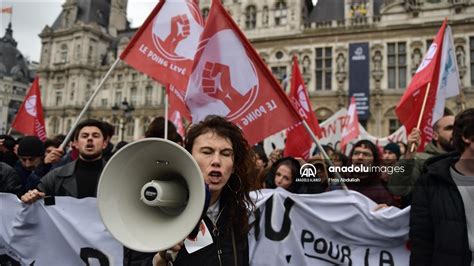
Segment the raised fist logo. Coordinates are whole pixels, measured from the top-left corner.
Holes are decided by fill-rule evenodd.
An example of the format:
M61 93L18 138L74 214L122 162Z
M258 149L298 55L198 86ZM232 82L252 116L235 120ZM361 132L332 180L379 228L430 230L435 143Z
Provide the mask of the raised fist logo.
M230 70L229 66L217 63L206 62L204 68L202 75L202 84L203 92L209 96L216 99L223 101L225 105L231 109L232 106L241 107L247 102L251 92L250 89L244 96L232 86L231 81Z
M188 17L184 14L182 15L178 15L171 18L171 28L170 33L163 43L167 50L171 53L175 54L176 47L177 47L179 43L190 35L190 23Z

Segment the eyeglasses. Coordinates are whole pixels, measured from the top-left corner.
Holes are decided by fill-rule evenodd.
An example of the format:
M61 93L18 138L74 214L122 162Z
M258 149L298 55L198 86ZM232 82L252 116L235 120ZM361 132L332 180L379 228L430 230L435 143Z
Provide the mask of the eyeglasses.
M356 151L358 150L354 151L353 156L358 156L363 155L365 157L373 157L373 154L371 152L363 151Z

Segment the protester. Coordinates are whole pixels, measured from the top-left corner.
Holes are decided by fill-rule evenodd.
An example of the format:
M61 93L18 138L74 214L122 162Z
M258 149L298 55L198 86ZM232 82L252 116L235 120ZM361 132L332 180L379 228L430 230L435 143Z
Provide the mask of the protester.
M257 172L258 172L257 177L255 181L256 183L254 187L256 188L254 189L260 189L265 187L264 182L265 184L265 175L270 170L266 170L268 165L268 161L269 161L264 150L263 146L258 144L259 145L256 145L252 148L255 154L255 161Z
M165 118L161 116L160 117L156 117L150 124L147 129L145 133L145 137L148 138L154 137L159 138L164 138L165 122ZM179 135L175 126L172 122L168 120L168 140L172 141L181 145L183 144L183 140L181 136Z
M301 184L295 180L300 178L300 164L297 160L292 157L285 157L276 161L271 167L266 179L266 188L272 188L281 187L289 191L294 193L298 192Z
M411 193L415 183L419 176L421 176L423 165L428 158L448 152L453 150L452 141L452 133L454 121L454 116L450 115L447 115L438 120L433 126L433 138L431 142L427 144L423 152L412 152L411 149L413 143L417 149L419 145L421 137L421 133L419 129L414 128L408 137L408 145L406 153L396 165L399 167L403 167L404 171L396 172L393 174L388 182L388 188L394 195L402 197L402 208L411 204Z
M105 121L102 121L103 125L104 123L103 130L104 137L106 144L106 148L102 151L102 155L104 160L107 161L112 157L114 149L114 145L111 141L111 140L115 133L115 126Z
M395 166L395 165L398 161L401 155L400 147L398 144L390 142L383 147L383 151L381 165L386 166L391 166L389 167ZM387 186L388 182L388 181L393 173L386 172L382 172L380 177L385 187Z
M21 200L26 203L31 203L45 196L69 196L77 198L96 197L97 184L105 162L102 158L102 153L107 144L106 144L103 133L104 124L100 121L92 119L88 119L78 124L74 133L74 138L79 154L79 159L55 169L42 178L41 182L38 186L38 189L30 190L21 197Z
M269 160L267 165L270 166L275 163L275 162L283 157L283 149L275 149L270 153L269 158Z
M44 157L44 163L47 164L54 164L60 161L64 154L64 150L59 148L61 143L55 138L53 139L49 139L45 140L44 145L45 150Z
M352 148L350 155L350 164L363 167L369 171L354 171L349 177L357 179L352 182L347 182L346 184L349 189L357 191L379 204L393 205L394 203L392 195L389 192L382 184L380 177L380 172L376 170L372 171L372 166L380 166L380 158L378 148L370 140L359 140Z
M22 187L21 180L14 168L3 162L0 162L0 192L5 193L12 193L16 195L20 195L21 189Z
M16 154L15 151L16 142L14 138L8 135L0 135L0 162L4 162L14 168L18 159Z
M410 221L410 237L412 245L410 260L410 265L450 265L465 266L474 265L474 208L474 163L474 109L468 109L457 115L454 123L453 136L453 141L456 152L431 158L426 162L424 174L417 180L414 190Z
M397 143L398 147L399 145L400 151L401 156L405 155L407 148L407 147L406 143L402 142L403 141L398 141Z
M29 190L35 189L40 182L42 177L50 171L51 165L49 164L44 164L44 146L41 140L36 136L27 136L22 138L19 144L17 152L19 159L15 167L16 172L17 172L21 179L22 184L21 193L22 194Z
M253 203L249 195L249 191L256 173L253 153L239 128L221 117L209 116L203 121L191 127L185 140L185 147L192 155L198 164L211 193L210 207L203 218L208 232L212 232L212 243L193 253L189 254L182 244L176 246L172 249L178 252L177 257L173 265L249 265L248 242L249 223L248 219L249 207L252 208ZM155 257L155 265L165 265L164 252L160 252Z
M141 252L124 247L124 265L130 266L141 265L151 265L155 252L151 253ZM164 117L161 116L154 119L150 124L147 129L145 133L145 138L164 138L164 129L165 121ZM176 128L172 122L168 120L168 140L172 141L182 146L182 137L178 133ZM116 153L122 147L128 143L124 142L119 142L116 146Z

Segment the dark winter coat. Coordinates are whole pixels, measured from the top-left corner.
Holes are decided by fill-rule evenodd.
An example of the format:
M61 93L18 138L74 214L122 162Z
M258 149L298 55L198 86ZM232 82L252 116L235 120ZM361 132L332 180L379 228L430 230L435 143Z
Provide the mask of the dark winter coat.
M410 259L410 265L443 265L470 266L472 253L469 249L467 227L464 206L461 195L450 174L450 167L459 159L458 155L451 153L431 158L426 162L422 176L417 181L413 194L413 199L411 208L410 227L410 238L412 243L412 247Z

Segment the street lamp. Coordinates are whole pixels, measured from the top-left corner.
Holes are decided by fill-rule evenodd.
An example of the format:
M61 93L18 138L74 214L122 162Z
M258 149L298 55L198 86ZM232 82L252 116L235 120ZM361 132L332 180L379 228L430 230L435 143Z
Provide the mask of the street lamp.
M125 97L124 99L119 106L116 102L112 107L112 113L115 118L119 113L119 111L122 111L122 118L120 124L120 128L121 132L120 141L124 141L124 136L126 124L131 121L132 115L132 114L135 109L133 106L133 104L129 104L126 99Z

